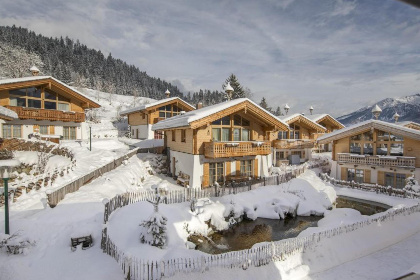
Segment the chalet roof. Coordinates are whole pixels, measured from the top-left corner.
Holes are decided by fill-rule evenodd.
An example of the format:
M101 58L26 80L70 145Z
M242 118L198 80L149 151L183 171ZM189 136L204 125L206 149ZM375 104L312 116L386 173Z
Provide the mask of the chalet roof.
M399 122L395 123L395 124L405 127L412 126L420 128L420 124L412 121L401 121L403 122Z
M17 113L13 111L2 106L0 106L0 119L10 120L17 119L18 119L18 117Z
M351 136L368 130L372 128L394 133L402 136L417 140L420 140L420 131L415 129L405 127L398 124L392 123L376 120L371 119L339 130L326 134L318 138L317 140L320 144L324 144L329 142Z
M84 94L72 87L51 76L30 76L28 77L17 78L1 79L0 82L0 89L3 88L12 88L7 86L10 85L23 83L30 82L37 82L48 83L52 82L59 87L63 87L67 90L71 92L71 94L77 98L90 104L91 106L89 107L98 108L101 106Z
M326 119L328 119L332 122L336 124L339 128L344 128L345 126L340 122L330 115L328 114L315 114L306 116L308 118L317 123L319 123Z
M326 128L314 121L301 114L298 113L285 117L278 118L282 121L288 124L289 125L294 122L298 120L300 120L307 124L307 125L311 126L316 129L325 132L326 130Z
M226 115L236 112L243 109L248 109L252 111L258 111L257 117L264 118L273 125L281 129L288 130L288 125L280 120L275 116L252 101L247 98L240 98L205 107L163 120L152 126L152 130L162 130L183 127L195 128L200 126L202 121L211 122L220 118L222 112Z
M137 107L125 110L120 113L121 116L123 116L131 113L143 111L143 110L153 108L151 107L156 107L164 103L170 102L173 101L178 101L184 104L185 106L190 107L191 111L195 109L195 107L178 97L170 97L172 98L167 98L156 101L151 103L145 104L142 105Z

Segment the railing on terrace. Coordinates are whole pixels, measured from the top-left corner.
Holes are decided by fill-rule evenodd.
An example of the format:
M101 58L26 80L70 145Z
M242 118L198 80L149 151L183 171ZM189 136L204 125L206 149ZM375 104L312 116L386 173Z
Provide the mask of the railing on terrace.
M206 158L213 158L234 157L238 156L259 155L269 155L271 152L271 141L249 141L243 142L241 141L235 142L205 142L204 145L205 152L204 153Z
M404 189L394 188L390 186L384 186L376 184L359 183L352 181L339 180L332 177L325 173L320 173L319 176L321 179L339 187L344 187L363 190L366 191L379 193L386 194L390 196L394 196L399 197L415 199L420 199L420 193L415 192Z
M404 167L415 168L415 163L416 157L392 156L379 156L361 155L345 153L338 153L338 163L348 163L364 165L382 166L397 167Z
M75 122L85 122L85 114L80 112L68 112L57 110L40 109L19 107L6 105L5 107L12 110L18 114L19 119L24 119L47 120L54 121Z
M273 140L273 147L277 149L298 149L313 148L314 146L314 140L308 139L281 139L277 140Z

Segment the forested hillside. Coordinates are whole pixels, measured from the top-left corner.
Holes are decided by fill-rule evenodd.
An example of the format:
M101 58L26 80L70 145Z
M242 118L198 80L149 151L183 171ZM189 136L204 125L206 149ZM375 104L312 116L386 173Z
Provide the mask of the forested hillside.
M98 90L125 95L135 95L159 99L164 97L164 93L168 88L173 96L183 96L177 87L158 78L148 76L146 72L142 72L135 65L130 65L119 59L113 58L111 54L106 56L100 51L88 48L77 40L75 41L69 38L49 38L20 27L16 27L0 26L0 49L5 50L10 50L15 52L20 50L28 55L32 55L39 56L42 65L35 65L41 70L41 74L47 75L51 75L71 85L81 87L85 87ZM6 77L14 77L13 73L9 73ZM29 72L25 72L23 76L31 75Z

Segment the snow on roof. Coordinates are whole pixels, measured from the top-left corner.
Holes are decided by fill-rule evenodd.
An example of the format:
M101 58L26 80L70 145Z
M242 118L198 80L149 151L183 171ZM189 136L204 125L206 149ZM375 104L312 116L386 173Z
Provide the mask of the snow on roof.
M146 109L152 107L156 106L160 104L175 100L179 100L195 109L195 107L178 97L169 97L171 98L167 98L159 100L158 101L146 104L126 110L123 111L119 114L122 115L126 115L130 113L141 111Z
M317 122L325 117L329 117L333 120L339 124L343 127L346 127L343 124L333 117L331 115L327 114L315 114L311 115L305 116L315 122Z
M286 123L292 119L296 117L301 117L307 120L312 123L316 126L325 131L326 129L326 128L319 124L307 117L301 114L297 113L286 117L280 118L278 117L280 120Z
M4 116L8 118L17 119L18 117L17 113L13 111L2 106L0 106L0 119L2 115L3 116Z
M77 90L73 87L70 86L51 76L30 76L28 77L17 78L1 79L0 81L0 85L17 83L24 82L42 80L47 79L51 79L60 84L70 89L83 97L87 99L94 104L100 106L99 104L94 101L86 95Z
M395 124L397 125L404 126L412 124L413 125L420 126L420 124L412 121L404 121L400 122L396 122Z
M152 126L152 130L157 130L189 126L190 123L199 120L203 118L221 111L231 107L247 101L253 104L258 107L266 113L272 117L278 120L288 128L288 125L269 112L258 105L249 99L247 98L239 98L228 101L205 107L195 110L186 113L181 115L176 116L163 120Z
M324 135L318 138L317 141L322 142L326 142L329 140L333 140L338 139L349 133L353 131L358 131L370 128L374 128L384 130L390 129L398 131L403 134L408 135L408 137L420 140L420 131L415 129L405 127L398 124L386 122L378 120L370 119L372 120L367 120L351 126L340 129Z

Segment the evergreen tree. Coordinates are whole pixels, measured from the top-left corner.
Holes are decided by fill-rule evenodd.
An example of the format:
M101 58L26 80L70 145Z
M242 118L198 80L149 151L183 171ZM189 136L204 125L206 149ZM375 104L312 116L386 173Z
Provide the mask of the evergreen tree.
M234 74L231 74L226 80L224 84L222 86L224 92L228 83L230 83L231 86L234 90L232 97L232 99L243 98L247 97L246 94L246 93L242 86L239 82L237 78Z
M281 110L280 106L278 106L275 112L275 115L278 116L282 116Z
M165 247L167 240L166 232L166 228L167 218L160 214L158 208L161 198L157 193L155 201L147 200L154 205L154 213L150 216L148 220L144 221L139 225L143 227L140 237L141 243L146 243L156 247L161 248Z
M267 110L268 109L268 105L265 98L263 97L261 100L260 104L259 105L263 108Z

